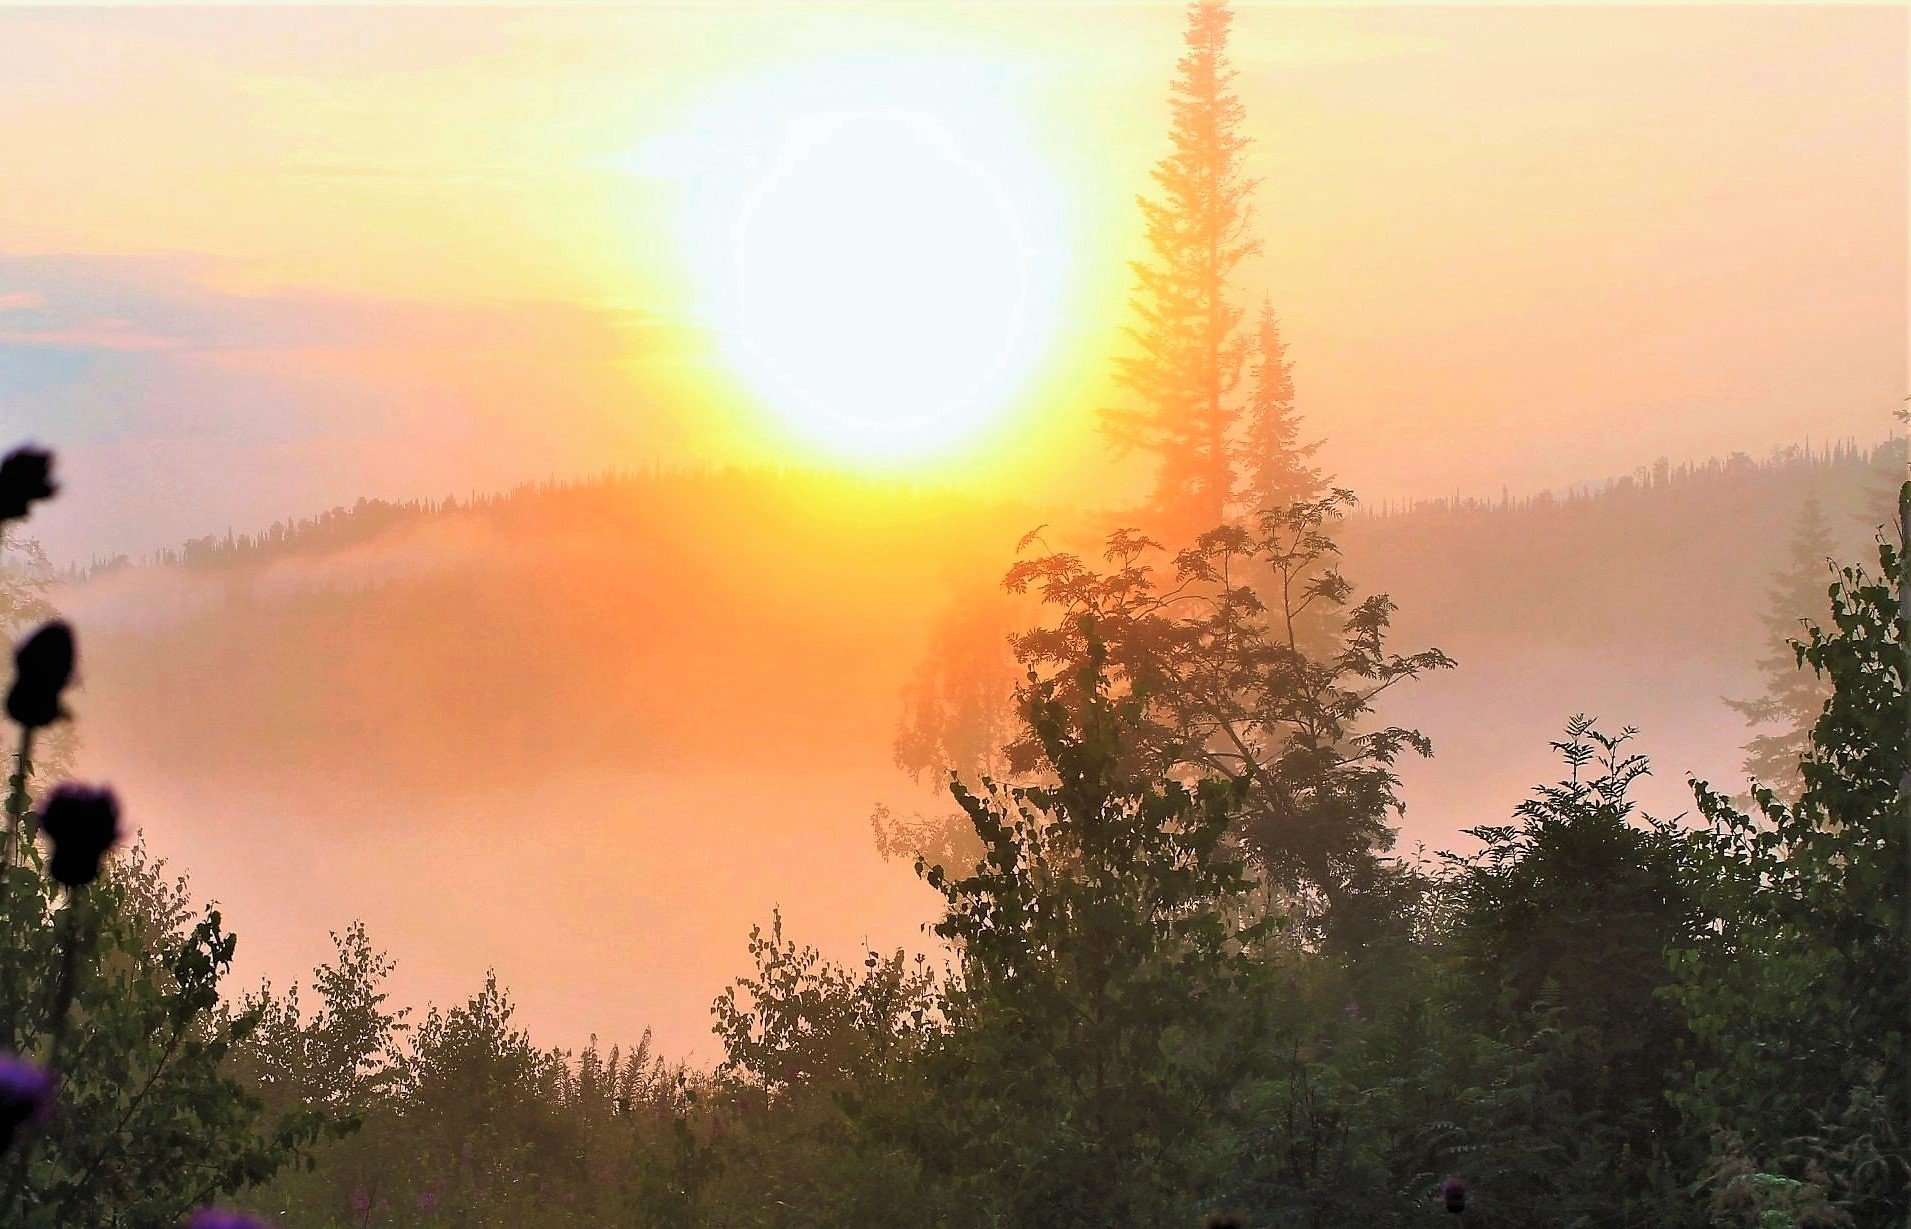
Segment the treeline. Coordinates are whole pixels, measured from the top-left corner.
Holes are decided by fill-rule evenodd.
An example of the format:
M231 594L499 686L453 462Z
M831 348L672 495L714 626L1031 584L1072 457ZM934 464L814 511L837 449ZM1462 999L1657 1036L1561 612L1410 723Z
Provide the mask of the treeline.
M1582 506L1599 515L1626 499L1682 488L1700 500L1724 487L1749 486L1765 492L1790 486L1851 484L1852 488L1872 487L1881 516L1886 513L1894 484L1892 475L1904 472L1907 441L1896 437L1868 446L1849 438L1815 450L1809 444L1776 449L1760 459L1738 451L1728 457L1675 463L1666 458L1602 482L1576 484L1562 492L1546 491L1516 495L1505 489L1497 500L1457 494L1449 497L1380 500L1362 506L1353 518L1429 517L1491 513L1525 514Z
M134 558L124 555L60 569L60 580L73 584L129 567L211 568L261 565L294 555L319 556L376 542L398 528L439 517L476 513L503 524L559 519L576 510L611 505L662 512L760 500L765 489L800 498L806 494L841 499L845 486L861 488L865 498L910 502L972 504L943 488L895 480L863 479L790 468L731 468L613 471L590 477L525 483L502 492L395 501L365 498L309 516L277 521L258 532L202 536ZM1616 502L1678 488L1701 502L1725 488L1740 486L1765 494L1799 484L1878 488L1889 499L1889 476L1905 466L1905 440L1896 438L1867 446L1848 439L1823 448L1792 446L1756 459L1745 453L1675 464L1663 458L1628 475L1573 486L1563 492L1502 493L1498 500L1471 496L1379 500L1360 504L1349 514L1352 522L1497 513L1524 515L1579 506L1601 516Z
M65 567L56 575L65 582L79 583L131 567L204 569L255 568L299 556L318 557L376 543L394 533L441 518L476 517L500 527L548 524L577 525L581 514L606 513L621 521L650 520L661 524L698 508L748 508L809 501L927 505L944 510L974 505L974 498L930 484L895 479L865 478L791 467L741 467L731 466L609 471L593 476L522 483L505 491L398 501L364 498L310 516L281 520L258 532L203 536L135 558L123 555Z
M697 761L723 747L744 696L764 733L758 745L777 765L797 767L842 748L881 748L889 739L898 696L938 643L958 635L977 659L961 683L995 691L1020 677L1001 645L1020 615L998 584L1019 535L1046 520L1050 537L1094 549L1080 518L898 484L837 484L816 475L744 473L603 478L482 500L337 513L277 542L240 537L189 567L127 567L58 586L57 601L92 624L93 665L86 705L92 741L152 770L283 775L309 767L429 785L476 779L500 767L472 753L498 735L500 721L560 759L610 767ZM1369 514L1353 506L1339 531L1350 574L1384 578L1404 628L1476 669L1519 673L1538 652L1563 659L1644 647L1709 663L1711 696L1741 693L1764 638L1765 590L1807 497L1817 494L1828 521L1827 556L1855 558L1887 514L1882 472L1852 462L1733 469L1729 476L1510 512ZM1672 740L1720 714L1697 711L1653 732ZM1710 606L1688 600L1695 586L1716 597ZM780 685L768 694L754 681L773 674Z

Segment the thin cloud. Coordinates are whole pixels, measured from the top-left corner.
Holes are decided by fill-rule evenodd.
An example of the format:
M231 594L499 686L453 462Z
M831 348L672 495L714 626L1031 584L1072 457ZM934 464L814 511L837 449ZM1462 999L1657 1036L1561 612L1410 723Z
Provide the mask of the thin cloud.
M173 349L181 345L178 339L139 329L126 321L97 320L74 327L49 329L0 331L0 346L37 347L68 349L92 349L127 352L144 352Z

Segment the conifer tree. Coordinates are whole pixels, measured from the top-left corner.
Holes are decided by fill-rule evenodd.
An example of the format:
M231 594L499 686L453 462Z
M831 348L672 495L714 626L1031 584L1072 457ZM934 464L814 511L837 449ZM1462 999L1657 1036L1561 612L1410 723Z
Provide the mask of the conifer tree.
M1172 150L1152 171L1157 194L1140 198L1151 257L1134 263L1135 289L1130 303L1138 319L1129 331L1138 351L1119 362L1119 382L1135 398L1131 404L1103 411L1103 431L1119 451L1141 450L1153 454L1157 468L1151 511L1174 536L1186 536L1223 522L1234 492L1233 440L1249 346L1233 287L1237 267L1259 247L1248 235L1253 181L1244 176L1241 163L1247 140L1239 131L1243 115L1226 52L1232 13L1224 0L1195 0L1189 6L1185 46L1170 93Z
M1785 568L1776 575L1765 620L1769 643L1758 664L1767 684L1763 695L1749 700L1727 700L1728 705L1743 715L1750 726L1766 729L1746 742L1743 769L1750 779L1773 790L1783 801L1796 801L1800 787L1799 764L1809 744L1811 732L1831 692L1827 678L1803 668L1794 645L1807 619L1822 623L1829 607L1831 528L1815 495L1807 498L1795 527Z
M1320 443L1301 443L1290 360L1271 301L1264 299L1258 322L1250 391L1241 444L1242 495L1250 512L1280 509L1296 503L1318 499L1325 492L1321 471L1311 463Z

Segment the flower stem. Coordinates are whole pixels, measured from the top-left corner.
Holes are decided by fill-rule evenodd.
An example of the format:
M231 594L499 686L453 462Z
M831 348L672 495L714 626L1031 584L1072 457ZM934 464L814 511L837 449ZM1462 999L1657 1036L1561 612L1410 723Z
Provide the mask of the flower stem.
M4 848L0 850L0 874L4 874L15 862L28 805L28 782L31 770L31 757L34 729L29 726L22 726L15 761L15 769L11 777L6 804L7 826Z
M85 889L77 887L69 890L68 901L63 911L62 964L53 1007L48 1023L52 1035L45 1063L56 1080L61 1078L59 1060L68 1032L68 1018L75 994L80 952L84 938L81 931L80 916Z

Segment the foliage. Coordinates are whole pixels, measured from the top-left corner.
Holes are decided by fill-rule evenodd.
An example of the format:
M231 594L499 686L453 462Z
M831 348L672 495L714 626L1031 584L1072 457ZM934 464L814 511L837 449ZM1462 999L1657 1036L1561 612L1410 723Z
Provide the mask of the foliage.
M1702 920L1688 872L1687 835L1678 823L1637 814L1629 790L1650 768L1644 756L1628 749L1634 730L1608 736L1584 715L1569 721L1564 739L1553 743L1569 769L1566 780L1539 789L1517 809L1516 823L1470 828L1484 848L1467 858L1448 856L1449 876L1444 888L1448 943L1458 963L1463 1016L1484 1034L1511 1043L1530 1063L1521 1078L1534 1106L1545 1110L1485 1124L1526 1161L1496 1187L1499 1198L1549 1210L1562 1223L1596 1223L1614 1214L1666 1225L1667 1175L1692 1158L1675 1155L1677 1118L1667 1099L1685 1036L1683 1021L1660 992L1670 980L1664 953L1696 937Z
M886 860L900 860L910 865L919 859L927 865L940 866L951 872L960 872L974 865L981 856L982 849L965 817L959 811L935 815L916 812L900 817L886 804L878 804L872 812L871 821L876 850Z
M1078 686L1092 634L1105 648L1109 682L1129 703L1132 717L1120 737L1128 772L1239 779L1244 791L1238 805L1238 831L1277 883L1319 890L1330 901L1350 896L1376 873L1373 854L1392 844L1387 812L1400 808L1393 765L1402 753L1431 754L1431 742L1417 730L1391 725L1364 728L1380 695L1399 683L1454 664L1437 649L1403 655L1388 651L1385 639L1393 606L1383 594L1350 605L1353 587L1336 569L1330 528L1352 501L1351 492L1336 491L1324 498L1261 514L1255 525L1213 528L1167 561L1161 544L1128 530L1109 536L1102 573L1071 553L1052 553L1017 563L1005 582L1014 592L1033 591L1058 612L1054 623L1014 637L1014 650L1036 681L1053 681L1061 702L1074 708L1086 701ZM1328 651L1309 651L1307 624L1337 615L1340 625ZM1024 768L1040 747L1032 731L1012 748L1013 762Z
M714 1028L727 1054L712 1091L729 1127L716 1143L729 1180L710 1193L712 1223L745 1222L786 1225L886 1223L908 1217L920 1186L919 1169L908 1157L876 1140L874 1122L920 1103L912 1069L941 1025L936 1013L939 979L924 957L866 951L858 968L828 962L816 949L785 940L779 911L767 932L754 927L749 947L755 971L729 986L714 1004Z
M1258 965L1252 954L1268 932L1244 864L1225 840L1241 793L1234 782L1212 778L1192 787L1136 776L1123 743L1138 704L1111 695L1102 674L1105 659L1092 626L1084 629L1089 657L1065 698L1053 682L1032 687L1026 702L1044 784L951 788L982 841L985 853L971 875L920 868L946 902L936 930L955 950L956 974L940 1005L946 1024L927 1057L930 1117L914 1124L913 1145L945 1192L951 1223L1104 1226L1159 1224L1186 1217L1218 1135L1230 1129L1229 1093L1255 1058Z
M241 1009L258 1015L260 1024L244 1054L253 1064L252 1078L278 1100L320 1108L339 1118L357 1118L389 1104L408 1009L390 1008L383 984L395 965L388 955L373 948L362 922L355 922L342 933L332 934L336 960L313 970L313 990L320 1004L309 1020L303 1013L299 987L295 982L282 997L275 997L267 985L246 999Z
M1696 871L1713 924L1679 954L1677 995L1705 1049L1678 1101L1693 1130L1715 1132L1769 1168L1784 1173L1780 1155L1854 1149L1870 1161L1830 1175L1830 1199L1866 1225L1898 1223L1911 1211L1911 1158L1901 1128L1911 1117L1911 1090L1901 1055L1911 1034L1911 1002L1904 993L1904 971L1911 963L1911 710L1906 688L1911 640L1901 597L1906 581L1903 542L1879 541L1877 573L1846 566L1831 593L1829 627L1811 626L1794 644L1798 662L1828 679L1832 688L1799 769L1804 788L1795 804L1755 785L1756 814L1746 814L1700 780L1692 785L1710 827ZM1911 482L1899 497L1911 509Z
M784 939L781 912L776 911L769 932L753 927L748 948L756 972L728 986L713 1006L714 1030L723 1043L726 1056L718 1074L736 1077L773 1098L809 1085L841 1090L881 1080L919 1049L931 1026L936 978L925 957L866 952L859 971L825 960L816 949Z
M162 866L137 848L115 860L102 881L62 897L43 871L37 847L28 846L23 860L6 869L0 918L10 938L0 957L5 1016L0 1044L19 1053L59 1054L53 1065L61 1074L58 1109L32 1145L8 1161L10 1197L18 1197L17 1225L173 1226L194 1204L259 1183L321 1135L327 1121L302 1107L275 1117L237 1079L229 1057L260 1023L257 1013L219 1011L219 989L236 945L216 909L194 910L181 882L167 883ZM60 1001L64 976L70 976L70 1023Z

